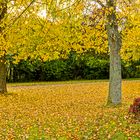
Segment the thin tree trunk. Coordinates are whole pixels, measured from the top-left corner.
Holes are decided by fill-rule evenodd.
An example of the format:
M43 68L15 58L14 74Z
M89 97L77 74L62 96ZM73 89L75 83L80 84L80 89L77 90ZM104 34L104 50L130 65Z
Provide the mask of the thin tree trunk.
M0 93L6 93L7 92L6 81L7 70L6 69L6 63L5 65L4 61L0 61Z
M109 14L107 17L107 23L106 27L108 36L108 43L110 51L110 77L109 88L108 99L107 104L111 104L116 105L121 104L121 95L122 97L121 88L121 83L122 79L121 74L121 65L120 50L122 45L122 41L121 36L119 32L118 27L116 16L116 9L115 4L113 0L109 0L107 4L108 6L108 8L115 8Z

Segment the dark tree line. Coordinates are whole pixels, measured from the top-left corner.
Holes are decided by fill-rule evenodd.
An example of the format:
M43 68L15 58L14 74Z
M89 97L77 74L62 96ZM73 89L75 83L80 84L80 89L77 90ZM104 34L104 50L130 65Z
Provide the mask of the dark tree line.
M31 59L26 60L22 60L17 64L13 64L11 60L8 70L7 82L19 82L38 81L54 81L75 80L79 80L83 79L87 80L96 79L108 79L109 77L109 60L108 55L103 54L101 55L93 55L89 53L80 55L72 51L67 59L59 59L43 62L40 60L29 60ZM138 66L140 62L136 62L132 61L128 63L129 62L126 62L122 61L122 77L125 78L140 78L140 72Z

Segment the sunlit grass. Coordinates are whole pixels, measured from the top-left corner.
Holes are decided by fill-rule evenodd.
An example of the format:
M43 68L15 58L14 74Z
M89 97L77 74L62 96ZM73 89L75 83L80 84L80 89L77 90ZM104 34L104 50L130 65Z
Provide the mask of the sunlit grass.
M20 86L18 85L24 86L39 85L48 85L57 84L55 85L60 84L74 84L79 83L77 84L81 83L85 83L83 84L87 83L102 82L107 82L110 80L106 79L102 79L104 80L76 80L62 81L55 81L41 82L36 82L38 81L34 82L28 82L14 83L8 83L9 86ZM139 83L140 79L138 78L131 78L129 79L125 79L122 81L138 81Z
M38 81L34 82L28 82L14 83L8 83L9 86L19 86L19 85L23 86L26 85L24 86L38 85L49 85L56 84L54 85L61 84L74 84L79 83L77 84L81 83L85 83L83 84L87 83L100 82L108 82L107 78L106 80L76 80L62 81L55 81L41 82L36 82Z
M140 81L123 81L123 102L121 106L116 108L106 106L106 101L108 90L108 81L92 82L67 82L50 83L42 82L40 86L39 83L11 84L8 85L8 89L10 93L6 96L2 95L0 97L0 140L9 140L13 139L17 140L21 140L25 139L30 140L71 140L69 139L76 140L126 140L130 139L135 140L140 140L140 124L136 124L132 122L128 116L128 109L134 98L140 96Z

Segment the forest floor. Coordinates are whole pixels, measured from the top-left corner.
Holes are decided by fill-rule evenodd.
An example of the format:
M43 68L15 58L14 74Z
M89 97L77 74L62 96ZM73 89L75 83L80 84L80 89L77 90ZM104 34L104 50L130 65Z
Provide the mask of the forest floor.
M8 89L9 93L6 95L0 95L0 140L12 140L10 139L19 140L60 140L124 140L140 140L140 123L136 122L132 119L128 113L129 107L133 102L133 98L140 97L140 80L123 81L122 88L123 97L122 98L122 105L117 107L110 107L106 106L106 103L108 91L108 81L99 81L84 81L76 82L72 81L66 82L54 82L48 83L44 82L40 83L24 83L8 84Z

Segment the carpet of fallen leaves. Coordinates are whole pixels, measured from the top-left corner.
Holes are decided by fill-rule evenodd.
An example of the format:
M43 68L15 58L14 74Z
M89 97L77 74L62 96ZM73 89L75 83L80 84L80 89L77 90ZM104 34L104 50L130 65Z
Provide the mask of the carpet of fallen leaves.
M128 109L134 98L140 96L140 81L136 81L123 81L123 102L121 106L117 107L107 107L106 102L108 90L108 82L79 83L71 84L38 85L34 86L9 86L8 89L11 92L7 95L0 95L0 140L40 140L38 139L45 140L140 140L140 123L133 123L128 114Z

